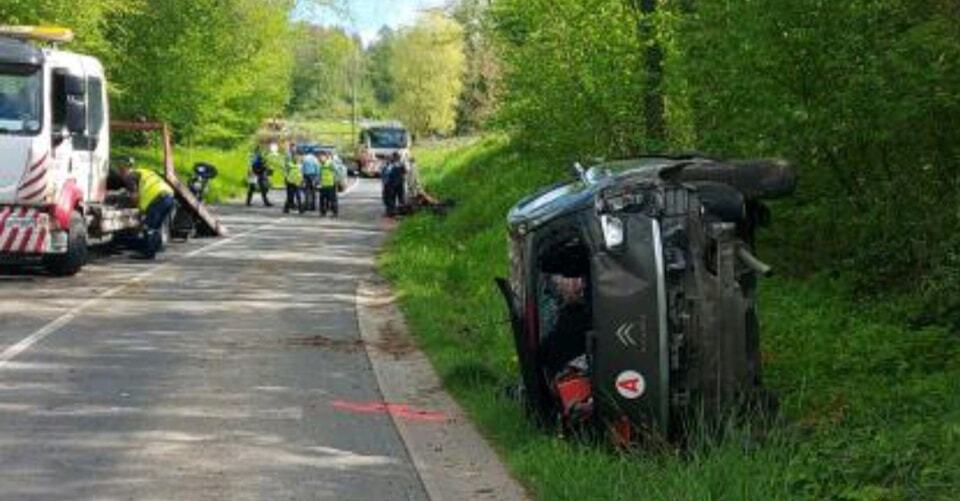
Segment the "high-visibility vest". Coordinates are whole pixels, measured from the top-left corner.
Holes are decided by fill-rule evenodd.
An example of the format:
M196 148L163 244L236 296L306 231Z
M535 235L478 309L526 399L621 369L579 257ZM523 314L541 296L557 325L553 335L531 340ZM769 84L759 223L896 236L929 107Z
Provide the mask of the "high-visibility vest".
M321 163L320 172L321 170L320 181L320 187L331 187L335 186L337 177L336 170L332 160L328 160Z
M301 171L296 162L292 157L288 157L285 161L283 171L285 183L286 182L290 184L299 185L302 181Z
M265 166L269 169L275 172L280 171L284 168L284 158L278 153L274 153L270 152L265 155L264 160Z
M174 191L166 181L165 179L150 169L142 168L135 169L139 175L138 189L139 195L138 209L145 214L151 203L160 197L166 195L173 195Z

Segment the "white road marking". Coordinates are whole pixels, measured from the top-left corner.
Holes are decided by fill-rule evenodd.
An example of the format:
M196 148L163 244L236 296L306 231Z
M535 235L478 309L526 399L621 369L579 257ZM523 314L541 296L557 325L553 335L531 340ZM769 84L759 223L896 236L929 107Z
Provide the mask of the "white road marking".
M353 184L347 187L339 196L344 197L348 195L354 188L356 188L359 183L359 178L355 176Z
M171 261L154 267L135 276L125 283L114 287L88 300L73 308L20 341L0 352L0 371L4 368L10 361L45 338L57 332L72 321L90 307L106 299L113 297L127 287L140 282L177 262ZM185 254L184 257L188 258L193 257L251 234L278 224L274 222L256 227L248 231L210 244Z

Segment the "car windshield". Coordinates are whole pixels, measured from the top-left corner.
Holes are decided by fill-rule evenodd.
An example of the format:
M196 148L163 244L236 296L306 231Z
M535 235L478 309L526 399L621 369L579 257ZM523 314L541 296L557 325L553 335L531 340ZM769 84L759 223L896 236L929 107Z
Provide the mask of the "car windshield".
M370 144L372 148L392 148L394 149L407 147L407 134L405 130L401 129L371 129L367 131L370 140Z
M16 64L0 64L0 134L34 134L40 132L42 115L41 98L41 80L42 74L39 67L35 66Z

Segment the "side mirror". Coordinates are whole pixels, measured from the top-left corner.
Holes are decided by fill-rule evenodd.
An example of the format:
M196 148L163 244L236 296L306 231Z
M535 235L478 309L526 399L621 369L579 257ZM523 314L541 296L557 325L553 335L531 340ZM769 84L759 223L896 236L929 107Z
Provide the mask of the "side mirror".
M575 162L570 169L570 174L575 178L582 181L586 181L586 172L583 166L580 162Z
M87 119L87 108L83 98L75 95L68 95L66 110L66 127L70 134L82 134L86 131Z

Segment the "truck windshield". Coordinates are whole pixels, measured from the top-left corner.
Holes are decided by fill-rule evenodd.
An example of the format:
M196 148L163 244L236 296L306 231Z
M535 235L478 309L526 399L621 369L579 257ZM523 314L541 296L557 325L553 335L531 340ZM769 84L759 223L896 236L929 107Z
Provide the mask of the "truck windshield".
M39 133L41 126L42 111L41 102L41 83L42 73L40 67L20 64L0 64L0 134L34 134Z
M367 131L370 140L370 144L372 148L386 148L395 149L407 147L407 134L405 130L401 129L371 129Z

